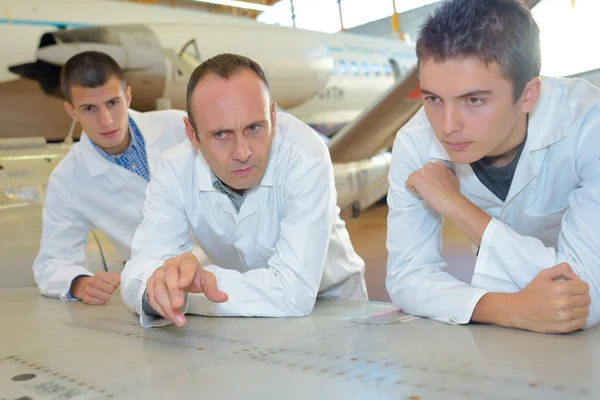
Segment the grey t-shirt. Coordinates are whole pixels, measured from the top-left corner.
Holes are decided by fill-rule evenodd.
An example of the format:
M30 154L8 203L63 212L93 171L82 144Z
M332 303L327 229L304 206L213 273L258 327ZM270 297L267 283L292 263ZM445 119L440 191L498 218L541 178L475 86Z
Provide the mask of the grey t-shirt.
M526 139L524 139L517 149L514 159L508 164L502 167L494 167L490 165L489 160L485 157L471 164L472 169L480 181L482 183L494 194L503 201L505 201L511 185L518 162L526 141Z

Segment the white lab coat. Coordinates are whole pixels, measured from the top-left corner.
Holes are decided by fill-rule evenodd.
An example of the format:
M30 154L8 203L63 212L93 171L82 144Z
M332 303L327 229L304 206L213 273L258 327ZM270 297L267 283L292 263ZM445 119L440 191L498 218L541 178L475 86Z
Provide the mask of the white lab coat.
M229 301L219 304L211 303L202 295L186 296L185 312L213 316L257 316L280 317L304 316L311 312L317 295L324 297L366 299L363 260L355 253L337 207L332 165L327 147L312 129L289 114L279 113L267 168L259 185L248 193L238 213L228 197L213 187L209 167L199 151L195 151L190 143L184 143L165 154L148 188L143 220L136 232L132 247L132 256L121 275L121 291L125 304L139 315L143 327L163 325L169 321L149 317L140 310L147 280L168 258L177 256L189 250L188 222L195 237L214 264L204 267L215 274L219 288L229 295Z
M557 79L543 77L540 100L530 116L527 139L505 203L499 199L479 181L469 164L454 164L433 133L423 109L398 133L394 144L390 175L388 230L387 246L389 253L386 285L393 302L407 312L453 324L468 323L477 303L486 292L518 292L533 280L539 272L566 261L578 276L589 284L592 301L587 327L596 324L600 318L600 191L600 90L582 80ZM408 192L404 184L410 173L423 167L428 162L442 160L459 178L462 194L493 218L483 233L471 286L456 279L444 271L446 264L440 254L442 217L430 208L423 199Z
M33 266L35 280L42 294L66 300L72 280L79 275L94 275L85 267L85 248L89 232L96 227L105 233L124 260L129 259L131 244L135 230L141 221L147 181L136 174L105 159L94 147L88 136L82 133L79 143L73 145L69 152L53 171L49 179L44 203L41 245ZM127 111L140 129L145 141L149 172L153 172L162 152L177 145L186 139L185 126L182 118L187 115L184 111L171 110L142 113L131 110Z

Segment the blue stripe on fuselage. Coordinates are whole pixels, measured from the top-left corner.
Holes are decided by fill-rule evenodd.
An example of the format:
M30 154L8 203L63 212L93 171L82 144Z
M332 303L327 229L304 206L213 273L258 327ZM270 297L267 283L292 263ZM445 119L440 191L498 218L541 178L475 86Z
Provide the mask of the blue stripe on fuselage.
M95 26L96 25L85 23L80 23L64 21L48 21L32 20L14 19L0 18L0 24L12 24L16 25L39 26L52 26L58 28L68 27L73 28L83 28Z

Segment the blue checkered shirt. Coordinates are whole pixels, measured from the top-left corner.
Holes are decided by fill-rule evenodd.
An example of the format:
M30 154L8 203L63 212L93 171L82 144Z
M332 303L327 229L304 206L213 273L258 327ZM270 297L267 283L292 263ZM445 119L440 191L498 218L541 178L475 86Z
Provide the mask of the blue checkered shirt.
M131 139L130 144L126 151L124 153L114 156L107 153L101 149L92 142L97 151L107 160L120 166L142 177L147 181L151 180L149 172L144 139L138 127L129 115L129 130Z

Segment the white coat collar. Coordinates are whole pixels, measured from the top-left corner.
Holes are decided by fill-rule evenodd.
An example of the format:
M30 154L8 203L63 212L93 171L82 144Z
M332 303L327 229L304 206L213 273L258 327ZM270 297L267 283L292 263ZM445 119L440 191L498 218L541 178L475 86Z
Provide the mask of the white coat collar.
M120 167L104 158L95 148L91 140L83 131L80 140L80 144L85 153L85 164L91 177L103 174L103 173L112 168L116 168L116 170L124 176L129 176L130 172L125 169ZM149 152L149 147L157 140L160 135L160 133L155 124L147 123L140 112L130 109L129 108L128 114L133 120L135 122L144 138L147 155Z
M530 115L529 123L527 144L525 150L532 152L545 148L565 138L567 133L566 124L572 119L571 110L566 100L566 94L564 89L558 80L546 77L542 77L542 84L540 97L533 111Z
M196 181L197 189L200 191L216 191L212 183L209 165L204 158L199 150L196 150L195 169ZM277 157L281 143L281 135L279 126L277 124L270 151L268 164L262 179L259 184L259 187L269 187L273 186L274 178L274 171Z

